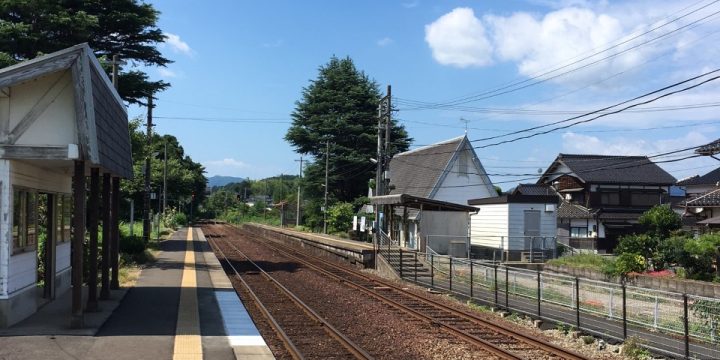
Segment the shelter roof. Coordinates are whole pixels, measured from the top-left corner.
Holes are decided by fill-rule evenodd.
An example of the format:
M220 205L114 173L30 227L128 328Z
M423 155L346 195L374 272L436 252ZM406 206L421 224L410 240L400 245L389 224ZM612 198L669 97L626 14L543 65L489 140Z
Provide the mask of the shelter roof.
M393 194L389 195L370 197L371 204L376 205L384 205L403 206L415 209L421 209L425 211L445 211L468 212L475 213L478 209L474 207L470 206L453 203L405 194Z
M75 111L75 119L78 144L68 144L66 152L56 151L50 147L26 146L24 154L16 152L18 159L47 159L70 160L78 159L87 161L89 166L96 166L116 176L129 178L133 175L129 129L125 105L89 46L85 43L0 69L0 88L8 88L52 74L64 71L70 71ZM35 106L28 116L39 116L48 106ZM16 147L10 139L1 145L4 149ZM73 154L72 147L77 146L78 153ZM42 97L38 104L48 103Z

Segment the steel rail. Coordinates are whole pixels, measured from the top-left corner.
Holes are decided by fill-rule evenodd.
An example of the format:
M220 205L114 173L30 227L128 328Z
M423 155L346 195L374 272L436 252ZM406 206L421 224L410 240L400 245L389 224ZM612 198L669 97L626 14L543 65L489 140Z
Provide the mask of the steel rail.
M215 249L221 254L223 259L229 267L235 274L250 296L253 302L267 320L280 339L292 358L296 360L304 360L305 358L297 348L289 337L264 305L259 298L243 278L232 264L229 259L219 247L215 246ZM210 244L210 239L207 240Z
M512 338L519 342L532 346L564 359L583 360L588 358L570 351L538 340L490 322L470 313L452 308L437 301L408 292L392 283L373 278L361 273L344 268L323 259L303 254L303 256L310 257L315 261L319 262L343 273L358 277L365 281L378 284L384 287L390 288L403 295L409 296L413 299L451 313L463 319L482 326L496 332ZM344 278L297 256L284 251L280 247L288 249L294 253L299 253L296 250L273 241L269 246L317 270L382 300L396 304L414 315L419 314L425 319L450 330L451 332L464 338L469 337L479 340L481 344L508 354L507 350L501 348L483 339L479 338L451 325L445 324L430 316L422 314L368 288L351 282Z
M248 256L236 247L232 242L225 240L225 243L229 245L234 251L243 257L251 264L267 279L287 296L310 317L319 323L323 325L323 329L332 337L335 339L357 359L375 359L358 345L348 338L313 310L293 293L265 271ZM222 253L227 262L227 257L216 244L215 248ZM231 265L236 274L238 274L237 270ZM217 240L212 241L217 243Z

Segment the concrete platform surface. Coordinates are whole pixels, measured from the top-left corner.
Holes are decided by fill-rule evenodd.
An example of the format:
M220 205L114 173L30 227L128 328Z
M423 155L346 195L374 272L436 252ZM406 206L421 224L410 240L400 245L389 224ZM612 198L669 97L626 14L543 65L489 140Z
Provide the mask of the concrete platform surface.
M113 292L111 301L100 301L101 313L86 313L86 327L82 329L70 329L70 296L69 292L46 306L30 318L12 327L0 331L0 360L21 359L110 359L114 360L133 359L169 359L178 358L177 351L179 344L183 347L188 336L194 336L202 340L194 358L221 359L251 358L264 360L273 358L264 343L251 342L245 346L232 346L229 328L235 335L239 334L245 339L255 339L254 325L250 319L231 316L225 319L219 305L216 293L221 292L223 307L242 305L232 289L226 276L199 229L194 229L190 239L186 228L176 232L167 240L161 242L161 250L155 263L143 269L135 286L129 289ZM194 274L196 278L196 292L197 301L193 303L197 310L195 333L176 335L178 327L178 318L188 310L179 308L181 293L181 283L184 274ZM194 264L185 263L187 250L194 249ZM212 279L219 284L217 289ZM243 329L242 334L236 329Z

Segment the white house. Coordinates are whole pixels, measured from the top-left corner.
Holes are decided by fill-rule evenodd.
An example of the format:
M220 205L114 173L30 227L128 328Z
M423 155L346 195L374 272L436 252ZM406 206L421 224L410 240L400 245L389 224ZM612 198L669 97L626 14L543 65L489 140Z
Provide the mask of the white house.
M394 155L389 165L390 195L408 195L420 198L466 206L468 200L497 196L496 191L467 137L463 136ZM445 252L453 242L468 242L468 211L430 211L418 209L410 209L403 213L396 208L396 216L407 220L403 222L395 222L396 227L391 230L391 237L407 239L407 243L401 245L412 249L425 250L428 246L436 251ZM422 229L421 235L418 240L418 229Z
M511 194L497 197L471 200L467 202L478 209L477 213L471 215L471 243L474 252L481 257L512 261L545 258L554 250L557 225L556 220L556 212L559 199L557 195L531 195Z
M77 327L82 326L82 258L86 216L85 209L86 199L85 176L92 175L91 188L98 189L100 176L105 182L103 197L109 205L111 194L115 199L110 206L100 207L96 200L88 210L91 237L96 243L89 251L97 251L97 227L99 214L103 214L108 232L117 235L117 208L120 177L132 176L132 162L126 108L90 48L85 43L0 70L0 327L9 326L29 316L40 306L73 287L72 324ZM110 272L111 253L108 247L102 262ZM103 288L109 292L109 273L104 277ZM117 243L117 236L112 240L107 234L106 247ZM90 285L92 294L98 289ZM97 196L100 190L91 190Z

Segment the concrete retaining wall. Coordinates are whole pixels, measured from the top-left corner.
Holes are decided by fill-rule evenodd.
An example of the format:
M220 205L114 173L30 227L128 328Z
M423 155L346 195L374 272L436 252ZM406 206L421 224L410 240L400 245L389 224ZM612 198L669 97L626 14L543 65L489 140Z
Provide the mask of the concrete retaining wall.
M720 284L710 282L664 277L657 277L645 275L637 275L628 279L627 284L634 286L656 290L694 295L713 298L720 298ZM617 283L621 283L618 278L611 277L599 272L587 269L581 269L564 266L545 265L545 271L553 272L587 279Z
M306 236L302 234L296 233L290 234L264 226L258 226L251 224L244 224L243 228L249 231L289 246L298 248L314 255L337 261L342 261L347 262L361 268L372 268L374 259L373 250L353 250L313 240L310 235Z

